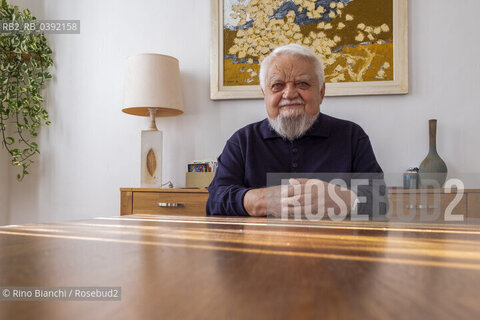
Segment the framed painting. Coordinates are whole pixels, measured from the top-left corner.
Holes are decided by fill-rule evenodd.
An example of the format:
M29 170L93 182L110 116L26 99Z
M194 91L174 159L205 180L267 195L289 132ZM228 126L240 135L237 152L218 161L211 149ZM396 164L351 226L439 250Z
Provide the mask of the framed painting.
M408 94L408 35L407 0L211 0L212 15L211 56L211 99L239 99L262 98L258 76L261 62L276 47L291 43L297 43L309 47L322 58L325 66L326 96L333 96L391 94Z

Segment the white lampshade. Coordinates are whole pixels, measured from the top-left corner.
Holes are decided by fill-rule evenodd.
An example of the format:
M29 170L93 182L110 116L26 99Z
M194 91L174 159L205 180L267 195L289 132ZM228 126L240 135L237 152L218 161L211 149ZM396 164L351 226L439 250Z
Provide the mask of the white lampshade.
M156 117L166 117L179 115L183 113L183 101L180 76L179 63L177 59L170 56L159 54L138 54L129 57L127 61L127 71L125 81L123 112L134 115L143 116L150 116L149 108L156 108Z

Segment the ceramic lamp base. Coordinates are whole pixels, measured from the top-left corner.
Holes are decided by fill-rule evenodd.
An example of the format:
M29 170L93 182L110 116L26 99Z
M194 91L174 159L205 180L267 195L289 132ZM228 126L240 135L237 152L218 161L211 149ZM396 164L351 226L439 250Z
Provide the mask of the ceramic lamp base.
M153 130L144 130L141 134L141 187L161 187L162 181L162 158L163 136L161 131Z

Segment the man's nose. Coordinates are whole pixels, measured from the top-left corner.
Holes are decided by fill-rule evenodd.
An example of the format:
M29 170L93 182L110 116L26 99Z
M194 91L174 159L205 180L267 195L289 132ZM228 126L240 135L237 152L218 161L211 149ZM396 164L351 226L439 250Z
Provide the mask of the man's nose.
M297 97L298 97L298 93L297 89L294 84L290 82L286 84L283 95L283 98L288 99L293 99Z

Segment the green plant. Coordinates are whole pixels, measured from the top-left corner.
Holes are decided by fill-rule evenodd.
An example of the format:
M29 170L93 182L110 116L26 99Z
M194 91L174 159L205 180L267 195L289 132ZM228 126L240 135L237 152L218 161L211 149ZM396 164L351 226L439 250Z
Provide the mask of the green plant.
M28 173L27 169L29 165L33 163L32 157L39 152L38 145L34 140L37 135L37 131L42 124L49 125L48 113L41 105L44 100L41 93L47 79L53 77L47 70L53 63L51 51L44 34L32 33L0 33L0 128L2 144L10 155L12 165L21 167L21 173L17 174L17 178L20 182ZM16 6L7 4L6 0L2 0L0 11L0 20L18 22L36 20L28 9L21 10Z

